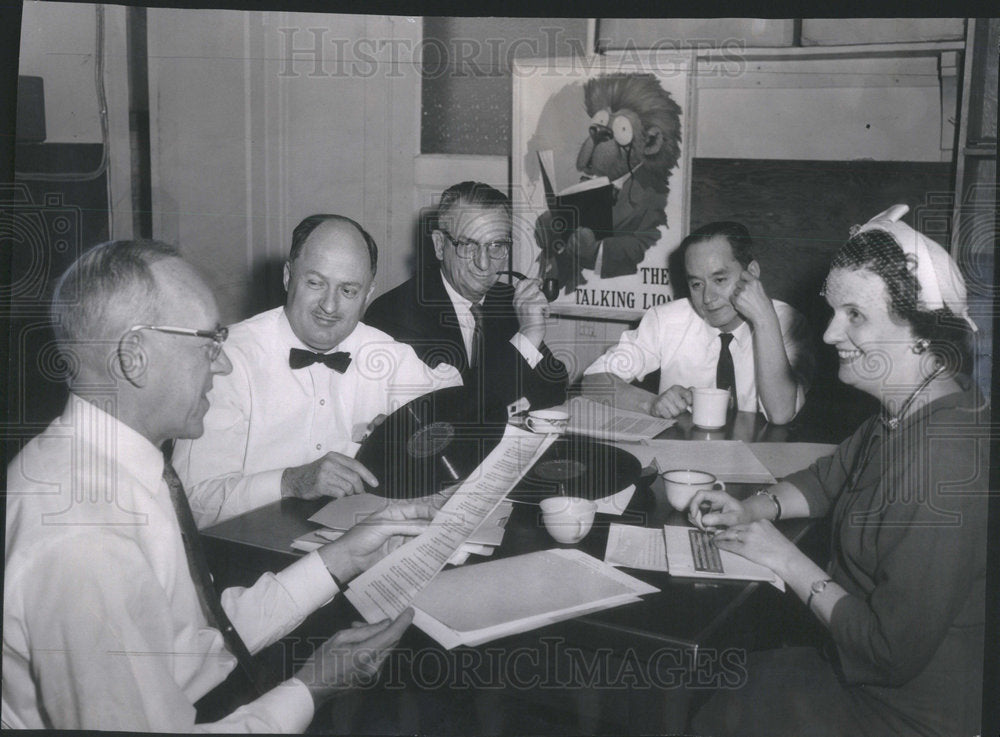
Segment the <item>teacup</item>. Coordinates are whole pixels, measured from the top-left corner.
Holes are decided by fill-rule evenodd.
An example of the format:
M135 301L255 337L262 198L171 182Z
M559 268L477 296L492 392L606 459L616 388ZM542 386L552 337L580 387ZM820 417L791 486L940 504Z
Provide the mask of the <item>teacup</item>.
M728 390L712 388L693 388L692 415L693 424L700 428L707 429L717 429L725 426L730 399L730 394Z
M595 502L582 498L562 496L544 498L540 503L544 523L550 535L558 542L568 544L579 542L589 533L594 519L597 507Z
M565 410L553 409L542 409L530 411L524 424L533 432L541 434L556 434L565 432L568 425L569 415Z
M700 489L721 491L725 489L725 484L710 473L696 470L671 470L662 473L668 501L676 509L680 511L686 510L696 492Z

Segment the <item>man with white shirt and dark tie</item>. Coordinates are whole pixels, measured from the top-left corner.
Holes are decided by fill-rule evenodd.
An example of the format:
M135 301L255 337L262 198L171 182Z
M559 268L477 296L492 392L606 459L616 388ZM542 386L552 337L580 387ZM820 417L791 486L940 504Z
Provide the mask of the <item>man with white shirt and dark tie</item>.
M198 526L206 526L288 496L304 498L336 497L364 491L364 483L377 487L377 478L353 457L359 447L354 439L380 414L387 415L410 400L429 391L462 383L457 371L448 366L431 369L418 359L412 348L359 321L372 290L378 250L370 235L356 222L340 215L315 215L306 218L295 228L283 278L288 297L284 307L269 310L230 327L227 349L234 370L216 381L209 398L212 406L205 418L205 432L200 438L178 442L172 459L185 485Z
M805 318L786 303L768 298L760 279L760 266L753 256L753 242L747 229L740 222L713 222L690 233L679 246L691 297L659 305L646 312L637 329L624 332L616 344L584 371L583 391L594 398L612 399L618 407L670 418L690 409L693 387L715 387L732 390L735 410L764 413L770 423L783 424L791 421L802 407L812 368ZM628 383L660 370L659 392L653 393Z
M397 504L277 573L264 575L252 586L215 591L184 490L160 448L166 441L200 435L212 383L232 370L223 346L227 336L210 289L173 247L154 241L117 241L96 246L78 259L57 284L52 312L60 349L72 373L67 408L43 433L28 443L7 468L2 717L4 728L190 732L198 721L208 731L303 732L317 705L371 677L411 621L411 611L390 622L349 628L324 643L288 680L267 671L251 655L284 636L338 592L340 586L379 559L402 534L418 534L435 511L424 503ZM227 697L242 693L232 678L242 675L252 687L232 704Z

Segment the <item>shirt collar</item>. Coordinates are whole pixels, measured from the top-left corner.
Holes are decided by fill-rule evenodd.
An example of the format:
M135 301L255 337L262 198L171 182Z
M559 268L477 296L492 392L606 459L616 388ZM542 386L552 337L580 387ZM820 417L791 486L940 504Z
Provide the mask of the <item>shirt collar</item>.
M156 489L162 477L164 462L162 451L135 430L88 400L71 392L66 409L59 421L67 427L78 431L77 441L93 447L97 454L110 458L119 469L132 476L146 489ZM85 463L90 457L84 457Z
M733 340L738 346L743 347L752 339L752 335L749 324L746 320L743 320L739 326L729 332L733 335ZM726 332L709 324L702 318L698 316L703 326L714 338Z
M443 273L439 271L445 289L457 312L470 313L470 307L473 303L455 290ZM477 304L482 306L482 299Z

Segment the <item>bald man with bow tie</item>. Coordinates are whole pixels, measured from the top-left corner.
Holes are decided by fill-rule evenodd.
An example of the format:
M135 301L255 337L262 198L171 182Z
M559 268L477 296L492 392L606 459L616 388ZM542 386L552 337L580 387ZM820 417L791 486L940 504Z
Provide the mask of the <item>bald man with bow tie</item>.
M388 414L420 394L463 383L457 371L448 365L428 368L410 347L359 321L372 292L378 248L369 234L355 221L339 215L314 215L306 218L294 229L288 261L283 268L287 303L230 327L227 349L234 371L216 379L209 397L211 407L205 418L205 432L199 439L179 441L172 456L200 528L289 496L304 498L338 497L363 491L365 483L376 486L379 480L355 458L358 433L380 414Z

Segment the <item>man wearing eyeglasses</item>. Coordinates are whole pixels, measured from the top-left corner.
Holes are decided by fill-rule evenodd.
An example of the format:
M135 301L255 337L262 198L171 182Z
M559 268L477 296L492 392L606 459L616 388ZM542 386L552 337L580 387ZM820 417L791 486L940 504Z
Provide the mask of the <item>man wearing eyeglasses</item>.
M567 371L544 343L549 306L536 279L522 279L513 287L499 281L499 272L509 270L512 218L509 198L486 184L468 181L453 185L442 194L432 237L436 261L412 278L376 299L366 311L365 322L412 346L422 360L432 367L447 363L457 368L482 403L480 409L485 420L505 420L509 412L556 405L565 401Z
M217 381L210 397L212 406L205 419L205 432L199 439L179 441L172 457L188 492L199 527L212 524L289 496L303 498L336 497L363 492L366 484L377 487L379 480L356 458L357 438L378 415L386 415L423 393L462 383L453 367L430 368L417 357L412 348L359 321L371 292L377 263L377 244L357 222L341 215L322 214L305 217L294 229L284 279L287 296L285 306L266 311L232 326L227 347L234 370Z
M338 587L378 559L403 535L421 532L435 510L423 503L398 504L370 517L337 540L247 587L215 592L184 490L160 447L173 439L200 436L213 382L234 369L223 347L226 337L211 290L173 247L154 241L116 241L97 246L80 257L57 283L51 311L61 353L71 370L69 399L62 415L22 449L7 469L2 718L4 728L192 732L197 720L209 731L302 732L313 718L314 706L372 676L410 622L412 611L390 622L350 628L321 645L290 680L266 672L251 654L283 637L339 591ZM239 675L246 675L256 694L230 703L215 697L230 690Z

